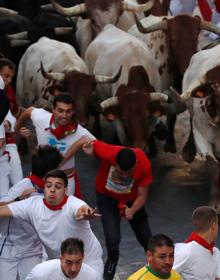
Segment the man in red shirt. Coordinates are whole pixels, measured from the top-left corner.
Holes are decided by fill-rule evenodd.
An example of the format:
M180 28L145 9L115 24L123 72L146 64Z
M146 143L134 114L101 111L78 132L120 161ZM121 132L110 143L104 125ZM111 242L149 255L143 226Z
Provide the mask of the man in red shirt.
M148 240L151 235L151 231L147 219L147 215L144 207L147 198L148 188L152 181L151 166L150 162L144 152L137 148L128 148L121 146L110 145L98 140L89 140L83 146L84 152L89 155L94 155L101 159L101 164L96 179L97 204L99 209L100 214L102 214L102 221L106 242L108 258L105 264L104 273L104 280L110 280L114 278L115 270L119 259L120 227L120 222L122 217L126 218L129 222L135 234L137 239L146 252Z

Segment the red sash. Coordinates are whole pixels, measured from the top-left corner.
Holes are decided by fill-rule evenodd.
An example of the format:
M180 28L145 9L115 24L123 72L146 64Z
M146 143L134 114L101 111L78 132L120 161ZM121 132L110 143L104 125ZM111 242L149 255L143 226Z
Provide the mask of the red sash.
M45 188L44 187L45 181L41 178L35 175L30 175L25 178L29 178L33 184L34 184L41 189Z
M185 242L186 243L188 243L192 241L195 241L202 246L207 249L213 254L214 242L213 242L210 244L195 232L192 232L190 236L189 236Z
M50 209L51 210L55 211L60 210L62 210L63 205L65 205L68 199L68 197L66 194L60 203L56 205L52 205L48 204L48 203L44 197L43 201L46 207Z
M51 133L55 135L58 140L59 140L70 134L74 133L76 131L77 127L77 123L71 123L65 126L58 125L60 126L55 127L54 122L54 115L53 113L50 120L50 124L49 128L44 129L46 130L50 129Z

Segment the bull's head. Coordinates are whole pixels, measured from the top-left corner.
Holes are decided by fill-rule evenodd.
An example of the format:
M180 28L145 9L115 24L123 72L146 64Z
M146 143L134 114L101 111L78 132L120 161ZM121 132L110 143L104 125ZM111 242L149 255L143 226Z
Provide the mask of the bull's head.
M66 73L50 73L46 72L41 61L41 72L44 78L53 81L59 91L62 87L62 89L72 96L75 101L76 105L76 116L78 120L81 124L86 125L88 120L89 114L89 105L93 91L94 91L97 84L113 83L117 81L121 74L122 68L121 66L119 70L114 76L91 75L74 70Z
M162 93L154 92L154 88L150 84L147 73L142 66L135 66L130 69L129 74L129 80L127 85L121 85L118 89L116 95L104 101L100 105L103 110L105 115L108 120L119 120L123 128L126 139L126 144L132 145L147 150L148 148L148 143L147 139L152 131L154 123L153 119L163 114L174 112L174 108L177 102L175 100L175 104L167 104L168 96Z
M192 83L188 89L180 95L176 95L175 98L182 102L185 102L191 98L206 98L205 106L204 107L203 111L208 113L208 114L210 118L210 123L214 125L220 125L220 66L218 65L206 72L207 73Z
M170 18L165 18L160 22L148 27L144 27L139 19L135 16L137 27L140 32L145 34L161 30L165 32L168 47L171 66L176 67L182 76L189 64L191 58L193 54L197 52L198 38L199 34L202 29L210 31L220 35L220 29L213 24L208 22L202 21L198 16L194 17L187 15L180 15Z
M142 12L149 10L154 5L154 0L151 0L144 4L139 4L131 2L128 2L128 0L86 0L85 3L74 6L69 8L65 8L53 0L51 0L52 5L57 12L65 16L78 16L82 15L87 18L90 19L94 33L97 34L102 30L104 26L108 24L112 24L116 25L123 11Z

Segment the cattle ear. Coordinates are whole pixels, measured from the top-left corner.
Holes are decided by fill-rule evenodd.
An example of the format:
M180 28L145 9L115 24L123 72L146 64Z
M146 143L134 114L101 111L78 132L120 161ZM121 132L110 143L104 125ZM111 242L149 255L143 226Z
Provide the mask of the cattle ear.
M110 107L105 110L104 110L103 114L106 120L110 122L115 121L117 117L117 109L116 107L118 106L112 106Z
M196 90L192 92L192 97L199 98L204 98L206 96L204 92L205 91L200 90Z
M196 15L193 17L201 21L201 17L198 15Z
M53 96L56 96L60 94L60 92L57 86L55 85L51 85L53 86L49 86L47 89L49 93Z

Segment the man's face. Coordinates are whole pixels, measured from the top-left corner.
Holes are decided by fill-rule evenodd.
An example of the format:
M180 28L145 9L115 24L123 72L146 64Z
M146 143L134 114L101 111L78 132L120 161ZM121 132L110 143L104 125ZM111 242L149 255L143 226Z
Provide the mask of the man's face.
M64 197L65 195L66 189L63 179L60 178L48 177L45 182L44 191L45 198L49 205L56 205L60 203Z
M63 126L67 125L72 121L74 113L74 109L72 104L68 104L61 102L57 102L55 108L53 109L54 117L55 122L59 125Z
M0 71L0 75L1 75L4 81L5 85L6 86L10 85L11 82L15 72L14 70L9 68L8 66L4 66Z
M159 246L161 247L156 247L156 249L154 253L147 251L147 256L148 262L151 268L156 272L163 274L169 274L172 268L174 260L174 249L171 247L163 246Z
M131 177L132 174L134 170L135 166L134 166L130 169L125 171L121 169L117 164L116 166L116 170L120 178L126 179L127 178Z
M82 265L83 257L81 253L72 254L68 254L66 253L62 256L60 256L61 266L62 271L65 275L66 277L71 278L75 278L78 274L80 270Z

